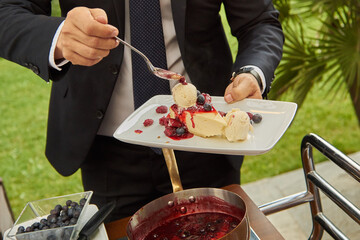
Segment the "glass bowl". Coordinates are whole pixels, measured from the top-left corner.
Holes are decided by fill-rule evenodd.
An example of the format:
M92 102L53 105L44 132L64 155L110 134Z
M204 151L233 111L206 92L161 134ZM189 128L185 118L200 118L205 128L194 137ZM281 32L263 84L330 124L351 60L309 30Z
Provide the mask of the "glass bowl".
M28 202L18 218L9 232L7 236L9 239L26 240L72 240L77 238L80 231L85 224L84 217L90 200L93 193L91 190L87 192L77 193L73 194L49 198ZM73 203L73 205L68 206L68 214L64 214L63 207L70 203L68 200L82 206L82 210L80 212L78 207ZM29 227L37 230L35 231L18 233L19 227L23 226L25 229ZM58 209L57 205L63 206L61 207L60 214ZM73 209L71 215L69 209ZM47 218L47 222L43 220ZM55 219L54 215L58 216ZM78 219L74 222L76 220L70 218ZM37 226L43 224L39 227Z

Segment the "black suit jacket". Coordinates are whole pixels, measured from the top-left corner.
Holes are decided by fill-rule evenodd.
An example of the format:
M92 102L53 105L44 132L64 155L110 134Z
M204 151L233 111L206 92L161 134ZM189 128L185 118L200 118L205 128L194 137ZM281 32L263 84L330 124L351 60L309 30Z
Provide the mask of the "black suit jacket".
M51 10L50 0L0 0L0 56L15 62L32 70L46 81L53 80L49 108L46 155L53 166L63 175L69 175L75 172L81 165L88 153L108 105L118 74L122 60L123 52L122 44L99 63L92 67L75 66L68 63L61 72L49 68L48 59L51 43L58 26L64 18L47 17ZM207 92L214 96L222 96L231 76L232 71L244 65L255 65L261 68L266 78L268 92L276 68L281 58L282 53L283 37L281 27L277 19L279 14L274 8L270 0L171 0L174 22L180 49L186 70L195 86L202 92ZM118 28L120 37L124 37L124 0L59 0L63 17L70 10L77 6L86 6L92 8L102 8L107 12L109 23ZM233 64L231 53L223 29L219 13L220 7L223 2L232 33L239 41L237 58Z

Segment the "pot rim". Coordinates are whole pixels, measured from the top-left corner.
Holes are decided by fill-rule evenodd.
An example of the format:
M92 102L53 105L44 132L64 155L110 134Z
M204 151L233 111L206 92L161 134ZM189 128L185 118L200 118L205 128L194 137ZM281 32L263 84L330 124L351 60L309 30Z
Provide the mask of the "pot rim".
M226 237L240 230L240 226L242 229L246 229L246 235L245 239L249 239L250 234L250 228L246 204L242 198L237 194L233 192L223 189L217 188L192 188L167 194L148 203L142 207L135 213L132 215L127 224L126 230L128 239L132 239L132 229L136 230L140 223L148 220L158 211L165 208L169 201L174 201L174 203L176 199L178 204L181 200L183 201L193 195L195 198L212 196L220 199L224 201L231 206L235 207L244 212L244 215L237 226L225 236L219 239L235 239ZM229 212L223 211L216 211L216 208L214 212L225 213L237 217L236 215ZM211 212L209 211L203 211L206 212ZM156 207L158 205L161 207ZM161 219L166 219L165 217Z

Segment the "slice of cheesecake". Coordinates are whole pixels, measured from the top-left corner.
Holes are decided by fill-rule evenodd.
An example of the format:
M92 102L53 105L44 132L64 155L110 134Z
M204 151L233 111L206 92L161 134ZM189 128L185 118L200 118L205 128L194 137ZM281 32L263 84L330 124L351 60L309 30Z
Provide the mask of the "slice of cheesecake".
M203 137L208 137L222 135L225 127L226 127L226 122L224 119L212 105L210 109L205 110L203 106L195 106L187 108L180 108L175 104L170 107L170 118L179 119L179 121L183 123L186 127L189 132L195 135Z

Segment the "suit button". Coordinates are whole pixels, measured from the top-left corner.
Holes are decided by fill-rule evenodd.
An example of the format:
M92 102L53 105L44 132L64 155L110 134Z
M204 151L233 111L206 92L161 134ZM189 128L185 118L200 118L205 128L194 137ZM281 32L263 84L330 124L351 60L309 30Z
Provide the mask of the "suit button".
M30 63L27 65L35 74L39 75L40 71L38 67Z
M40 71L38 67L34 66L32 70L35 74L39 75L40 73Z
M110 68L110 70L113 75L117 75L119 71L117 66L115 65L111 65Z
M100 110L99 109L96 113L96 118L99 119L103 119L104 115L102 111Z

